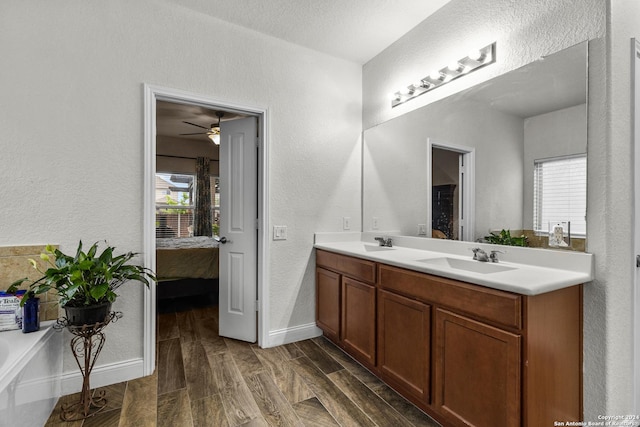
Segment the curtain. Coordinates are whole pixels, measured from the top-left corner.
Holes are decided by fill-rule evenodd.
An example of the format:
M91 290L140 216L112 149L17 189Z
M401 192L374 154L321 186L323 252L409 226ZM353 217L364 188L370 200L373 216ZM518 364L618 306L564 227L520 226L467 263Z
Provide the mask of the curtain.
M212 218L211 199L210 176L210 169L209 158L199 156L196 160L196 193L194 219L194 236L212 236Z

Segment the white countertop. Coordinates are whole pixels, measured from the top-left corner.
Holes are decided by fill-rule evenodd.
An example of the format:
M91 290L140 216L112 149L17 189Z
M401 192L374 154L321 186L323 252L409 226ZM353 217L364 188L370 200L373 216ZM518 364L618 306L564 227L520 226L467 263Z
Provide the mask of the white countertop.
M392 236L395 245L391 248L380 250L371 233L316 233L315 248L352 256L399 267L506 291L527 295L536 295L588 282L593 281L593 254L533 248L526 248L401 236ZM480 247L488 253L492 250L499 250L507 253L499 255L500 261L496 263L482 263L472 260L473 254L469 249ZM467 268L481 270L485 272L467 271ZM463 268L449 266L460 264ZM474 263L486 264L480 266Z

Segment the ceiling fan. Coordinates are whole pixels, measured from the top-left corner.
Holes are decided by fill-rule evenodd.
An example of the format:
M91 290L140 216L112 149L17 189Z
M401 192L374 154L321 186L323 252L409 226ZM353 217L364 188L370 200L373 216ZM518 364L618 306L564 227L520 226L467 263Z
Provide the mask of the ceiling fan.
M218 124L212 124L208 127L203 126L193 123L186 121L182 121L184 123L201 128L206 130L206 132L187 133L179 134L180 135L205 135L216 145L220 145L220 122L225 113L220 111L215 113L218 119Z

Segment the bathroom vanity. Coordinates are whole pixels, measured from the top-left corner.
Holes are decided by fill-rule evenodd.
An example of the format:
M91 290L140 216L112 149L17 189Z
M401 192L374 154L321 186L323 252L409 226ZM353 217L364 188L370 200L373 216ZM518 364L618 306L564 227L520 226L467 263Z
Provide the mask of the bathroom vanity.
M569 270L536 266L535 262L558 267L535 257L565 256L547 251L533 252L532 265L514 262L482 263L473 260L469 249L474 243L458 242L436 242L431 239L408 240L408 246L419 240L444 248L383 247L361 242L316 243L316 322L327 337L405 397L445 426L552 426L554 421L582 420L582 284L591 280L592 258L589 254L565 254L571 257L565 264L576 267ZM516 260L527 259L527 249L508 248L509 255Z

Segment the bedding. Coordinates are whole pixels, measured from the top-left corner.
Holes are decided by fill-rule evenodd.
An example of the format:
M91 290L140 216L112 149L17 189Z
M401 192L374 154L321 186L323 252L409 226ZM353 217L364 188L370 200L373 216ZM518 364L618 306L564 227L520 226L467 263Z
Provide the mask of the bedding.
M195 237L181 238L160 238L156 239L156 274L159 281L173 280L186 278L209 279L217 279L219 271L219 254L218 243L213 237L200 236Z

